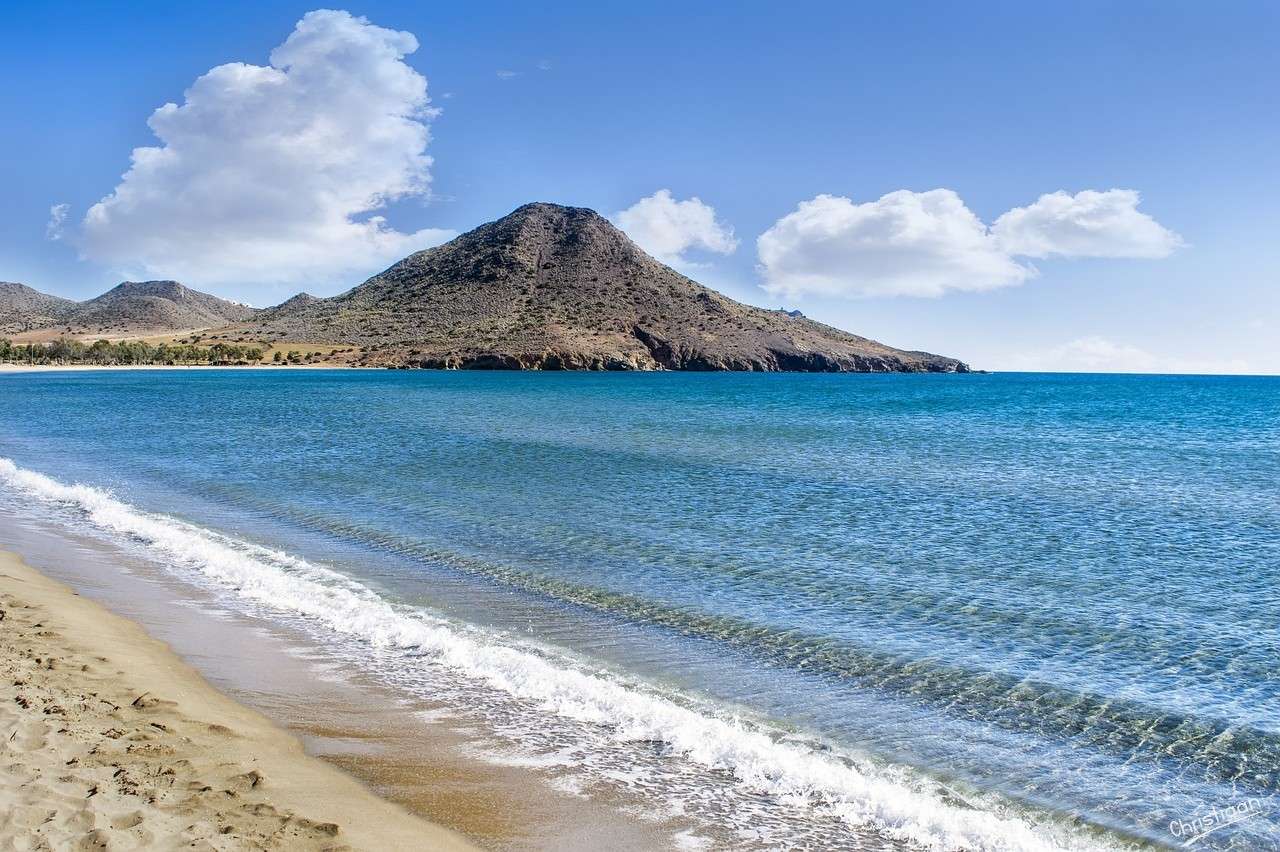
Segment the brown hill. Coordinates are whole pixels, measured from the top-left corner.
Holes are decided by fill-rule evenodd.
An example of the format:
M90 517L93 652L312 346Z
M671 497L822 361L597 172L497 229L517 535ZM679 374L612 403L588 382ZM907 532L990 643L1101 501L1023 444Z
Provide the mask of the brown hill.
M263 322L281 317L290 316L321 300L317 297L305 292L301 292L278 305L260 310L255 316L256 321Z
M18 333L54 325L63 320L77 305L74 301L46 294L19 283L0 282L0 333Z
M143 282L124 282L98 297L76 305L63 321L76 332L122 335L211 328L248 320L255 314L254 309L188 288L175 281L147 281Z
M124 282L94 299L78 302L44 294L20 284L0 283L0 332L11 333L33 332L64 333L74 336L102 335L116 337L157 334L219 327L248 320L256 313L254 309L193 290L173 281L148 281L144 282Z
M321 342L361 347L361 363L454 368L747 370L965 372L969 367L957 360L922 352L901 350L809 320L796 312L771 311L741 304L695 282L651 258L608 221L591 210L539 203L523 206L502 219L477 228L444 245L412 255L350 291L330 299L295 298L255 317L237 331L275 341Z

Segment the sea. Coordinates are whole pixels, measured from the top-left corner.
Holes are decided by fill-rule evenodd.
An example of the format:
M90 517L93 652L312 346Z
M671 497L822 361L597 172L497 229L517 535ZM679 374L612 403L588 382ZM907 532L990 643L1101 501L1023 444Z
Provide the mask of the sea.
M203 370L0 373L0 517L54 524L138 551L246 615L299 628L390 688L428 695L484 715L488 731L567 786L609 787L683 820L679 845L693 849L1278 849L1280 838L1280 378L1053 374L895 375Z

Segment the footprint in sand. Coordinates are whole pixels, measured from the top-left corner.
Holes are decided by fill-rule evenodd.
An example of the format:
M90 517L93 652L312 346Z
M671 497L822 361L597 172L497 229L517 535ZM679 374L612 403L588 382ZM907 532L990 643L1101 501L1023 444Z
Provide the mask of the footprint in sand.
M44 722L37 720L19 722L16 730L9 743L14 750L21 752L30 752L43 750L46 746L47 742L46 738L49 731L48 727Z
M76 843L75 848L84 852L91 852L91 850L107 850L109 847L109 837L106 832L100 829L94 829L81 836Z

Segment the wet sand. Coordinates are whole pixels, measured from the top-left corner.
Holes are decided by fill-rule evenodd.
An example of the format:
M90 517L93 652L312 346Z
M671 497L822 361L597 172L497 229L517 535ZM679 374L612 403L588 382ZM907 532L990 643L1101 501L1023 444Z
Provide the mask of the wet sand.
M621 852L671 847L673 835L689 827L683 820L669 822L634 812L635 803L618 801L606 791L592 790L589 796L559 788L554 771L505 762L502 744L488 731L483 715L390 687L350 662L344 655L287 626L227 608L212 591L180 580L135 554L41 519L10 517L0 511L0 548L16 551L42 574L77 591L74 601L94 601L137 629L138 625L230 701L254 709L301 742L306 753L340 774L347 773L369 792L431 823L453 831L481 847L516 852L547 849L568 852L608 848Z
M0 768L0 848L14 848L393 849L470 849L471 844L455 833L414 816L373 794L349 776L304 752L300 741L259 714L218 692L171 651L137 626L30 568L10 553L0 553L0 735L6 756Z

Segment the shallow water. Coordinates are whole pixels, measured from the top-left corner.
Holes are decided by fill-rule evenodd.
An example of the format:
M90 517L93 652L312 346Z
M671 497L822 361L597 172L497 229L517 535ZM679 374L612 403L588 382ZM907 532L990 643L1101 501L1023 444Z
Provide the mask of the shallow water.
M545 764L560 785L629 789L693 824L689 845L876 844L1015 849L1182 843L1195 817L1254 800L1237 821L1196 841L1197 849L1280 846L1280 591L1280 379L1258 378L1001 375L988 376L630 375L312 371L198 371L0 375L0 489L12 512L38 512L138 547L265 617L298 621L392 684L476 707L520 749L504 759Z

